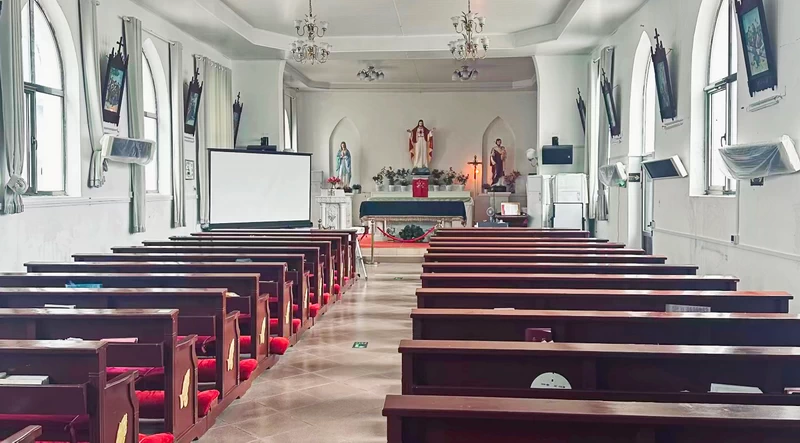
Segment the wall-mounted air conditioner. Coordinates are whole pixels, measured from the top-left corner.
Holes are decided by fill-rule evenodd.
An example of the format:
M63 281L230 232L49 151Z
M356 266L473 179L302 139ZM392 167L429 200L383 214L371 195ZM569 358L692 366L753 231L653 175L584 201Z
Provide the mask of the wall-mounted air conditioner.
M642 165L653 180L675 178L684 178L688 176L688 174L678 155L676 155L666 159L653 160L642 162Z
M615 163L615 164L603 166L599 168L599 181L607 187L623 187L627 183L628 177L624 164L620 162Z
M723 172L731 178L739 180L746 180L784 174L790 174L800 171L800 158L793 141L789 136L783 135L779 141L768 143L762 143L733 145L719 149L723 165Z
M146 165L154 159L156 154L156 146L155 141L125 138L106 134L101 139L102 150L103 158L111 161L143 165Z

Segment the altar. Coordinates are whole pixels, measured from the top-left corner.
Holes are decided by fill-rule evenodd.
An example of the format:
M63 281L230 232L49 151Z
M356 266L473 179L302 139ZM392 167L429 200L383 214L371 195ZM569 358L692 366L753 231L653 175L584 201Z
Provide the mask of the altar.
M360 218L363 225L374 221L379 228L395 236L406 225L415 224L426 230L434 225L442 224L446 227L472 226L474 202L469 191L432 191L427 198L414 198L411 192L374 192L369 199L361 203L360 210ZM383 240L381 233L376 231L376 239Z

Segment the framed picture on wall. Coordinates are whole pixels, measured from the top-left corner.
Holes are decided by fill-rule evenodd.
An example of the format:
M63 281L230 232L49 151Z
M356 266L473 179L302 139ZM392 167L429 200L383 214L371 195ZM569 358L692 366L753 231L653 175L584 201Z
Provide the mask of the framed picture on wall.
M677 107L667 58L667 54L656 28L655 33L656 47L651 50L652 65L655 73L656 87L661 117L662 121L677 117Z
M586 106L585 102L582 97L580 89L578 87L578 97L576 100L577 106L582 127L585 135L586 131Z
M184 132L193 136L195 135L196 131L201 95L202 95L203 85L199 80L199 69L195 68L195 73L193 79L189 84L185 106L185 125Z
M612 137L617 137L621 135L621 127L616 106L613 95L613 89L606 75L605 70L602 70L602 92L611 134Z
M240 101L240 93L239 93L235 102L233 105L233 121L234 143L235 147L237 142L240 123L242 113L243 109L243 105Z
M735 4L738 20L748 79L748 85L751 98L757 92L768 89L775 89L777 85L777 68L771 42L763 4L763 0L737 0Z
M113 48L109 55L104 80L102 87L103 121L115 125L119 124L123 95L126 82L129 57L125 53L125 48L124 39L122 38L117 42L118 48Z

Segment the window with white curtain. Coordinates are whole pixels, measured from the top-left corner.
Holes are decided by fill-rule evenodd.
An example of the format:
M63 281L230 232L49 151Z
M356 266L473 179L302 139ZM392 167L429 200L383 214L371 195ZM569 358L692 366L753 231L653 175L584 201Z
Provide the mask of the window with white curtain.
M144 107L144 138L156 142L156 154L153 160L145 166L146 188L147 192L158 192L159 169L158 140L158 132L159 112L155 84L151 66L146 56L142 54L143 66L143 85Z
M50 195L64 195L66 178L65 126L64 75L61 54L53 29L38 0L30 0L23 8L22 14L23 54L23 71L28 148L23 171L27 176L30 186L27 194Z
M705 89L706 101L705 181L707 194L735 194L735 181L728 178L722 173L719 147L736 143L737 135L737 81L738 55L737 24L733 2L729 0L722 0L717 15L711 42L708 74L708 85Z

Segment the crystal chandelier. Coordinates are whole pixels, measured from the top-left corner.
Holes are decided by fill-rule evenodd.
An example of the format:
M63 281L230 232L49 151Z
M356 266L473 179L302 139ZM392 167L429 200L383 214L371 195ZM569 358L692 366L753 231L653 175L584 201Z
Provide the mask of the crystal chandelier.
M294 22L297 33L299 37L308 36L306 41L299 39L292 43L291 53L296 62L303 63L310 62L312 65L316 63L325 63L329 57L332 46L323 42L316 43L316 38L323 38L329 26L328 21L321 21L318 26L316 17L313 13L311 0L309 0L309 12L303 20L296 20Z
M479 38L477 35L483 32L486 18L478 14L471 11L471 0L468 0L468 12L462 12L460 16L456 16L452 17L452 23L457 33L461 34L461 38L450 42L448 46L455 59L461 61L469 59L473 60L485 58L489 47L489 38L484 36Z
M479 73L477 69L472 69L467 66L462 66L461 68L454 71L452 78L453 81L467 81L474 80L478 78Z
M375 69L373 66L370 66L366 69L362 69L357 75L358 78L363 81L370 81L370 82L378 80L383 80L385 76L383 71Z

